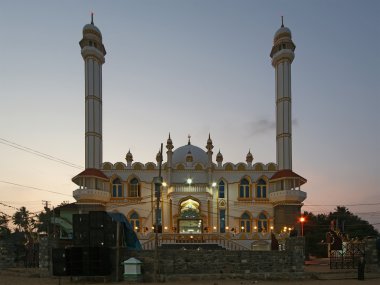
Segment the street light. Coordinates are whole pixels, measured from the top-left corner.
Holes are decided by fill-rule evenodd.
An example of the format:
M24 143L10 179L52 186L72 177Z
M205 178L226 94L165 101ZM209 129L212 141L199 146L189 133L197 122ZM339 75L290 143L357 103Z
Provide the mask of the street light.
M299 220L301 224L301 236L304 236L304 222L306 221L305 217L301 216Z

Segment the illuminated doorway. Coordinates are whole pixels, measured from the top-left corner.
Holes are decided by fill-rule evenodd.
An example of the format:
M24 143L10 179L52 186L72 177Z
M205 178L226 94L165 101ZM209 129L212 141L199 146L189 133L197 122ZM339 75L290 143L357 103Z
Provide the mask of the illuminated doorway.
M188 199L180 203L180 213L178 221L178 225L179 233L188 234L201 234L202 232L202 225L203 223L200 215L199 202L196 201L192 199Z

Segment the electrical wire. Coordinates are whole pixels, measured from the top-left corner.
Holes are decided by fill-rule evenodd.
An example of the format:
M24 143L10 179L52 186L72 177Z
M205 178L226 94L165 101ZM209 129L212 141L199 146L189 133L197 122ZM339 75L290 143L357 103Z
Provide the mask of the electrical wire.
M31 189L44 192L47 192L60 195L72 197L73 196L64 193L50 190L39 188L31 186L22 185L20 184L7 181L0 180L0 184L1 183L7 184L20 187L25 188Z
M52 161L68 166L79 169L84 169L84 167L70 162L51 155L41 152L25 146L23 146L14 142L7 140L3 138L0 138L0 143L9 146L26 152Z

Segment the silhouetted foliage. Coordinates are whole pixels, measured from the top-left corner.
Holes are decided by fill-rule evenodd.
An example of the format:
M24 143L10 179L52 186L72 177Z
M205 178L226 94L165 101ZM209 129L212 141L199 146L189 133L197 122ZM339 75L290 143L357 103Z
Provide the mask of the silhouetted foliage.
M10 233L10 230L8 226L9 219L5 214L1 214L3 215L0 215L0 239L3 238L8 237Z
M332 226L336 230L346 235L348 239L362 239L366 237L379 235L378 231L366 221L350 212L345 206L337 206L334 212L330 212L329 214L321 214L315 215L310 212L305 212L306 221L304 225L304 233L306 245L305 251L306 256L311 255L322 257L326 257L327 253L326 234Z
M45 233L50 234L52 229L51 223L51 219L53 215L53 211L49 208L48 207L44 207L44 211L40 212L37 217L38 221L37 228L37 232L40 233Z

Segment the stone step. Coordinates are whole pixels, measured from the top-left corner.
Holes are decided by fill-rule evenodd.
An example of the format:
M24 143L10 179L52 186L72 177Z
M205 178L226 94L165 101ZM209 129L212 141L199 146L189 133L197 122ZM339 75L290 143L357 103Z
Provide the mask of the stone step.
M353 271L351 272L329 272L313 273L311 277L320 280L336 280L353 279L357 279L358 273ZM380 278L380 272L366 272L365 275L365 279L376 279Z

